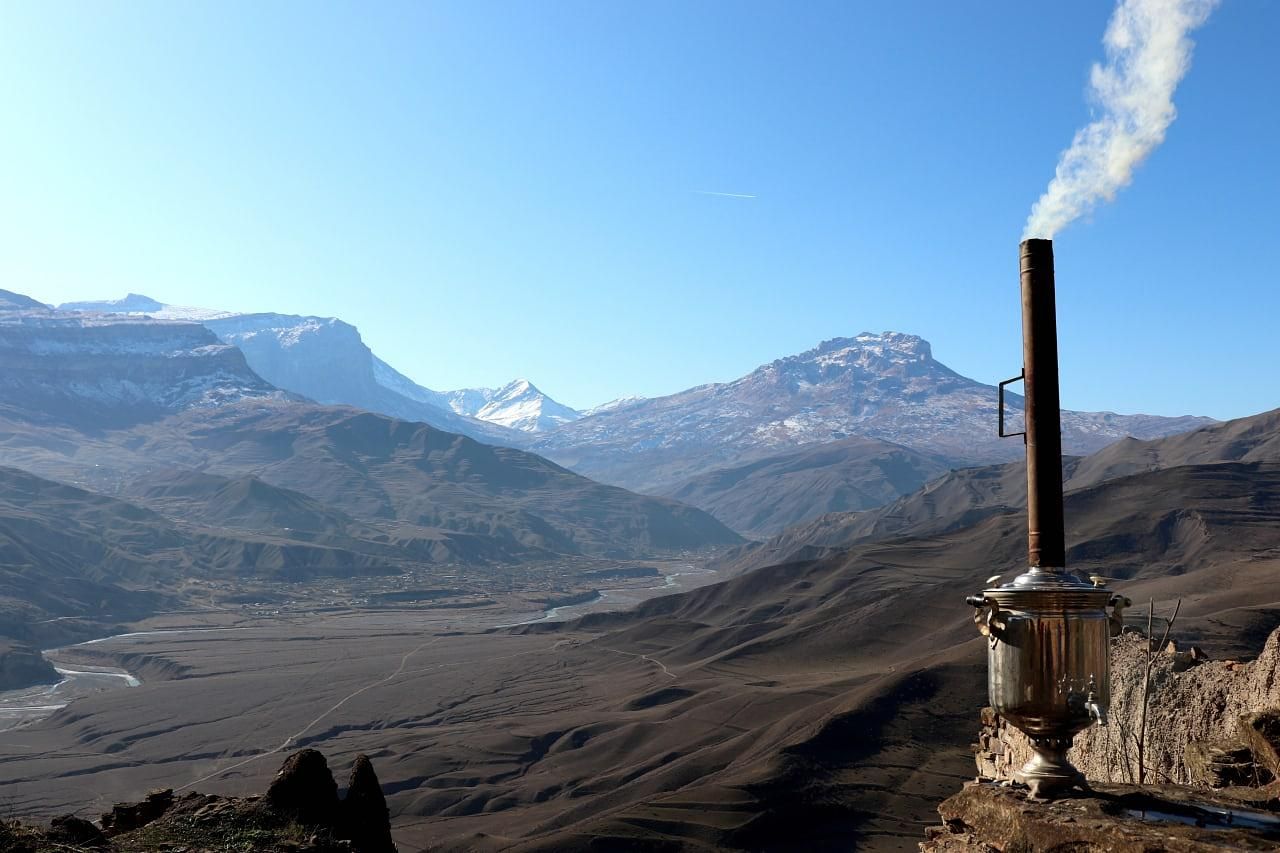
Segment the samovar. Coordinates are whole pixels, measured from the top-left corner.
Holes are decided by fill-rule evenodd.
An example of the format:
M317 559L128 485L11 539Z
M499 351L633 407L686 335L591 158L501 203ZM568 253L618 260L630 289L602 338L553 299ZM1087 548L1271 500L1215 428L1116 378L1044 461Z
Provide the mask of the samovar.
M1091 584L1066 571L1061 458L1061 437L1052 241L1033 239L1021 244L1024 373L999 385L999 435L1023 435L1027 450L1029 570L1010 582L969 597L980 633L988 637L989 701L996 711L1030 738L1035 755L1014 777L1029 786L1033 797L1051 797L1075 787L1088 788L1084 777L1065 756L1076 734L1096 722L1106 726L1110 694L1110 635L1118 632L1127 600L1106 588L1100 578ZM1023 433L1007 433L1004 428L1004 387L1022 379L1025 387L1025 425Z

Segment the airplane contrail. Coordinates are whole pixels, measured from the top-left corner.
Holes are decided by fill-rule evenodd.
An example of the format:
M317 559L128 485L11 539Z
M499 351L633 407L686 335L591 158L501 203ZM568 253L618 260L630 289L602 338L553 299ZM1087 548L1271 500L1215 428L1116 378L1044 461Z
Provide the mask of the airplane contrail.
M754 199L758 196L751 194L699 190L698 190L693 190L694 193L699 194L713 196L746 199Z

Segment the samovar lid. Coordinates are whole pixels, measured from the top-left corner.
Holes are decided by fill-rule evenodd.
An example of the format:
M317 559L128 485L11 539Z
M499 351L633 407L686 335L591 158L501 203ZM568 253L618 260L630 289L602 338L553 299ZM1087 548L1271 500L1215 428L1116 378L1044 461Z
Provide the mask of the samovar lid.
M1091 583L1064 569L1033 567L1007 583L984 590L982 595L1003 605L1023 605L1040 607L1105 608L1113 593L1105 585L1105 578L1097 577Z

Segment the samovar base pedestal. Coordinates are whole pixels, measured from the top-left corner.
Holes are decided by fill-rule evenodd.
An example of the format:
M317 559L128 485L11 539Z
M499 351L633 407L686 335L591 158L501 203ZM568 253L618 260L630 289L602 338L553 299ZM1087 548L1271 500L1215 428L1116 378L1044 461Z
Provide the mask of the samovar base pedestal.
M1033 799L1053 799L1072 790L1087 792L1091 790L1084 775L1069 762L1066 754L1072 743L1073 738L1043 737L1032 737L1031 742L1035 754L1014 776L1015 780L1027 786Z

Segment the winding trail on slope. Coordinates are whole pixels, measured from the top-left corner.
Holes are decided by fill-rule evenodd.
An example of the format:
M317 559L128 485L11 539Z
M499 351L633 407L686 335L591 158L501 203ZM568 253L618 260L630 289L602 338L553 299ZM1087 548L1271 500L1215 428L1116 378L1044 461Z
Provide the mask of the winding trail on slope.
M440 638L436 637L422 643L403 655L398 667L390 674L353 691L335 703L301 729L290 735L277 746L268 751L257 754L176 788L174 792L180 792L245 766L258 760L283 751L334 712L356 697L392 681L403 673L410 658L425 648L438 642Z
M622 655L636 658L658 666L661 670L663 674L673 679L678 677L675 673L671 672L665 664L660 660L649 655L628 652L608 647L601 646L600 649Z

